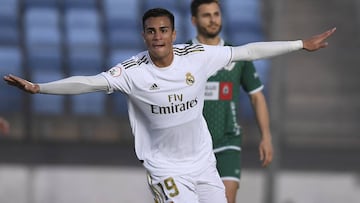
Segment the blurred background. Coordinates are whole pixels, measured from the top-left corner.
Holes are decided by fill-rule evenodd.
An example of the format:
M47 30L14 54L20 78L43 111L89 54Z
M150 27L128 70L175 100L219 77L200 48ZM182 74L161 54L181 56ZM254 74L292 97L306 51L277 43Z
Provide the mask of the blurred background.
M237 202L268 203L356 203L360 202L360 79L359 59L360 43L360 0L301 0L222 0L224 28L221 36L236 46L255 41L303 39L337 26L336 34L329 39L330 47L313 53L303 51L255 62L256 67L265 86L265 93L269 101L275 158L270 168L261 168L257 149L259 134L247 96L243 93L240 98L241 106L239 119L245 133L243 144L243 174ZM0 202L31 203L152 202L146 183L145 171L137 160L133 148L133 140L128 121L125 97L118 93L111 95L98 93L70 96L28 95L2 82L0 86L0 116L5 118L11 123L11 131L9 135L0 134ZM36 82L45 82L73 75L90 75L105 71L125 59L145 49L141 35L141 18L144 11L152 7L164 7L174 12L177 32L177 43L182 43L194 37L195 32L190 20L190 0L0 0L0 75L14 74Z

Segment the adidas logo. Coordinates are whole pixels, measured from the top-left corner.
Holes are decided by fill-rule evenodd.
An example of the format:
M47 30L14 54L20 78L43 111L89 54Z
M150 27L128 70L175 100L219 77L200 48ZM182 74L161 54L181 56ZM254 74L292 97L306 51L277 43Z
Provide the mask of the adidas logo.
M155 90L159 89L158 85L155 83L152 85L151 86L149 89L151 90Z

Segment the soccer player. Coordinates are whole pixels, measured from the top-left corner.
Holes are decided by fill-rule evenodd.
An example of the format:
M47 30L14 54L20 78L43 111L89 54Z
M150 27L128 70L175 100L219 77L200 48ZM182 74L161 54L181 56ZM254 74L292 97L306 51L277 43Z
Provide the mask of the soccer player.
M10 126L8 121L1 117L0 118L0 132L4 134L8 134L10 129Z
M224 184L228 203L235 203L237 191L240 185L241 169L241 154L242 132L237 120L237 116L239 101L240 85L248 93L253 107L261 134L261 138L259 148L260 159L264 168L272 162L273 151L269 123L269 118L267 106L264 95L262 92L263 86L252 62L247 61L234 62L220 70L208 79L205 92L205 100L203 113L213 140L213 147L217 162L217 168ZM219 36L222 26L222 15L219 0L192 0L191 7L192 22L197 31L197 36L188 43L224 46L231 46Z
M154 8L145 12L143 16L143 39L148 49L118 64L107 71L93 76L75 76L47 83L32 83L24 79L11 75L3 76L6 82L30 93L55 94L78 94L99 91L104 91L108 93L119 91L127 95L129 118L135 141L135 149L136 155L148 172L148 179L156 202L191 203L226 203L225 190L216 168L216 162L212 147L212 140L202 113L204 98L205 85L208 78L221 68L234 61L243 60L252 60L279 55L302 49L313 51L327 46L326 39L336 30L333 29L305 40L256 43L235 47L196 45L173 45L176 35L174 28L174 15L166 9Z

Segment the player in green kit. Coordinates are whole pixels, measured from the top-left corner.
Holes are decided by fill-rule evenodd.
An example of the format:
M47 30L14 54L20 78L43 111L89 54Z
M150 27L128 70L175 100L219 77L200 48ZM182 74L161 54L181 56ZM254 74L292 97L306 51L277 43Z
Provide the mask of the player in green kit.
M235 203L236 199L236 194L239 187L241 172L241 147L242 135L241 128L237 121L237 115L239 104L240 85L248 94L255 112L257 120L261 133L261 141L259 147L260 158L264 167L271 163L273 151L269 126L269 117L265 98L262 92L263 86L252 62L244 61L239 62L234 62L220 70L215 74L209 78L206 86L204 107L203 112L213 139L213 147L217 161L217 168L223 181L225 186L228 203ZM231 46L222 39L219 35L221 28L221 13L219 1L215 0L193 0L191 6L192 18L192 22L197 29L197 37L188 43L226 46Z

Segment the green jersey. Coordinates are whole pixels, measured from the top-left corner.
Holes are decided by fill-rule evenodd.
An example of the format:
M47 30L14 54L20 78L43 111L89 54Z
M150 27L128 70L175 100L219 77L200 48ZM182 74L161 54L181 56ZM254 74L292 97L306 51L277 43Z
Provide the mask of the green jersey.
M203 114L207 122L213 141L214 152L218 152L228 149L240 150L241 142L241 129L237 121L238 117L237 115L239 106L240 86L249 94L262 90L263 86L252 62L243 61L239 62L233 63L225 67L209 78L206 87ZM231 46L222 41L222 45ZM196 39L192 41L196 44Z

